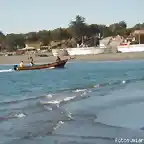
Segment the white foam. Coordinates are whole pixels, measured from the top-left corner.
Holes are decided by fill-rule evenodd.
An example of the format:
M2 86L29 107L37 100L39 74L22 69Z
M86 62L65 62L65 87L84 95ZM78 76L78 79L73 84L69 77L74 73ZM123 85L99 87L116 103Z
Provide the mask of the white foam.
M77 89L73 92L81 92L86 91L86 89Z
M93 87L95 88L99 88L101 86L98 84Z
M27 116L26 115L22 113L18 113L20 114L16 114L15 117L20 118Z
M124 84L127 82L124 80L121 82Z
M54 69L56 67L49 67L51 68L47 68L50 69Z
M76 98L77 97L85 96L87 93L86 89L80 89L80 92L83 92L79 95L69 96L65 96L61 95L63 96L59 95L55 95L57 96L57 98L52 96L54 95L52 94L50 94L46 95L46 99L42 100L40 100L40 103L43 105L57 105L55 106L59 107L60 103L67 102L68 102ZM78 89L77 91L79 91Z
M68 97L64 98L63 102L64 101L69 101L75 98L77 96L71 96L73 97Z
M58 100L54 100L50 101L42 101L44 102L41 101L42 104L58 104L62 101Z
M82 97L87 95L87 92L83 92L85 93L81 94Z
M55 127L54 128L55 131L57 129L63 124L65 123L63 121L59 121Z
M43 107L49 111L53 110L51 109L53 108L45 106Z
M68 115L67 115L69 119L72 119L72 116L70 112L69 113Z
M52 98L53 95L52 94L48 94L47 96L46 94L46 98Z
M45 105L46 104L53 104L57 106L58 107L60 106L58 105L62 102L67 102L75 98L77 96L72 96L70 97L66 97L62 99L57 99L53 100L45 101L40 100L40 103ZM50 110L50 109L49 108L49 110Z
M0 70L0 72L11 72L15 70L12 69L9 69L5 70Z

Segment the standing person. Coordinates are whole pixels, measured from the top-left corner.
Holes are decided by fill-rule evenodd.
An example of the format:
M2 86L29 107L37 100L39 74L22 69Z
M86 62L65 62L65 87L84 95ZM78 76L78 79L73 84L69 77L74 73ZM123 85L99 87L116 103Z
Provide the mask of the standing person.
M57 62L61 61L60 57L58 55L56 60Z
M33 59L34 58L30 57L30 65L33 66L34 64Z

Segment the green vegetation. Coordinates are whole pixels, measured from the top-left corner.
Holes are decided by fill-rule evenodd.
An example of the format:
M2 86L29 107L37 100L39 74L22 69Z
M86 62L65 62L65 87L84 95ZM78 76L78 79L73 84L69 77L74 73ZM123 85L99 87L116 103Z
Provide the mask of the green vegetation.
M132 32L135 30L144 28L144 23L142 24L137 24L132 28L127 28L127 25L125 21L121 21L117 23L112 24L108 26L105 25L91 24L90 25L86 24L85 20L86 19L82 17L78 15L77 14L75 21L71 21L68 28L59 28L52 30L42 30L38 32L31 32L24 34L13 34L13 33L5 35L1 32L0 33L0 50L2 51L4 50L9 51L13 51L22 48L24 48L26 43L29 44L36 44L40 43L42 47L44 45L49 45L53 48L55 48L52 43L59 43L58 46L61 47L75 47L76 45L76 43L81 43L82 39L82 35L83 37L84 35L83 40L87 41L91 39L94 39L94 37L99 35L99 33L101 37L114 36L118 34L122 36L127 36Z

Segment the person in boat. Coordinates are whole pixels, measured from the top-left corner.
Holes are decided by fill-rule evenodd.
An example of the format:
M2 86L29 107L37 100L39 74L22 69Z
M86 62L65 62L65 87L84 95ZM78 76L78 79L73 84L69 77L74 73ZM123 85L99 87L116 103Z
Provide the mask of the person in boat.
M56 60L57 62L61 61L60 57L58 55Z
M24 64L22 60L20 63L20 67L24 67Z
M34 58L30 57L30 65L33 66L34 64L33 59Z

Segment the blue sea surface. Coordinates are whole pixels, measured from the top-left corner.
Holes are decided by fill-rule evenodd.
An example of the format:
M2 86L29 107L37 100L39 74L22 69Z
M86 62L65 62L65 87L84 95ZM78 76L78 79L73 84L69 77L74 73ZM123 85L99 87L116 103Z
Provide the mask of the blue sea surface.
M0 144L113 144L123 142L122 140L133 140L133 143L136 143L136 139L144 141L144 76L144 60L139 60L137 61L128 61L106 62L88 62L80 61L67 63L65 69L49 69L41 70L16 72L12 70L13 65L0 65Z

